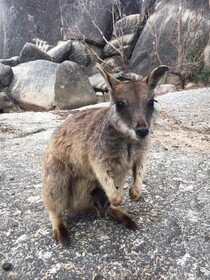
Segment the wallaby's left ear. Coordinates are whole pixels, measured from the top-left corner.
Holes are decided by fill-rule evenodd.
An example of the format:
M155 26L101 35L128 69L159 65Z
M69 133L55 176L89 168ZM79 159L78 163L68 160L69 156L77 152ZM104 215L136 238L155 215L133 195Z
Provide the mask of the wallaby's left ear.
M147 77L143 78L143 82L144 81L149 85L147 86L151 89L154 89L156 86L158 82L162 77L169 69L169 67L165 65L161 65L159 66L152 71Z
M116 79L109 73L105 70L103 69L98 65L96 65L96 67L103 76L108 84L112 89L116 86L121 83L120 81Z

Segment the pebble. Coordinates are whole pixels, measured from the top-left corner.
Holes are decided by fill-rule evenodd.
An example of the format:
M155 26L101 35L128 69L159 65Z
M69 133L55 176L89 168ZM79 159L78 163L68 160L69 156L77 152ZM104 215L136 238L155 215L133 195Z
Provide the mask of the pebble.
M3 262L2 268L4 271L8 271L12 269L12 264L7 262L5 262L4 264Z

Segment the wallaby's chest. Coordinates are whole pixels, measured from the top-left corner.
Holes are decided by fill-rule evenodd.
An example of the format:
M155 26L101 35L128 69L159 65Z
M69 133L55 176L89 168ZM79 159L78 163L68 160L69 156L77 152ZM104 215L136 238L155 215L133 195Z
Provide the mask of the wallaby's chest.
M139 149L138 145L134 144L123 143L119 143L118 146L112 149L113 153L111 154L110 155L109 165L112 171L119 172L125 172L132 168L132 167L134 163L137 159L139 155Z

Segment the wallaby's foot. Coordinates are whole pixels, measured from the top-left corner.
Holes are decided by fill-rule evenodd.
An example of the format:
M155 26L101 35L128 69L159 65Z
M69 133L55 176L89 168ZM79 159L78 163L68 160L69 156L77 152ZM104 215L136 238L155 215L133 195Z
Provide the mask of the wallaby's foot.
M128 216L124 216L122 223L123 223L126 228L134 231L138 229L138 227L136 223Z
M115 191L111 197L109 197L109 200L112 205L117 206L121 204L122 202L122 197L120 193L121 192Z
M67 228L66 227L62 222L57 228L53 230L53 234L54 238L56 241L56 242L60 243L64 246L69 246L70 244L70 239Z
M60 243L64 246L68 246L70 244L70 240L68 232L67 227L62 219L60 214L57 214L53 211L48 211L50 220L52 224L53 234L53 236L56 241L56 242Z
M131 200L134 201L138 201L141 197L141 193L140 188L132 188L132 186L129 190L129 195Z
M122 224L127 228L131 230L137 230L137 224L129 217L127 213L120 209L112 206L110 206L108 210L108 215L114 219L115 220Z

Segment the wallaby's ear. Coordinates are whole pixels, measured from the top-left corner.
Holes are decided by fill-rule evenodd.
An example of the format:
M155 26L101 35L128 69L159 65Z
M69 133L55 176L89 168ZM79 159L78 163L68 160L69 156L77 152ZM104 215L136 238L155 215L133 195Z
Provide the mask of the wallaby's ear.
M169 69L169 67L165 65L161 65L159 66L152 71L149 75L149 76L143 78L142 81L146 82L149 85L147 86L151 89L154 89L156 86L158 82L162 77Z
M97 63L96 67L102 75L108 84L111 88L112 89L117 86L117 85L121 83L120 81L116 79L109 73L106 70L102 69Z

